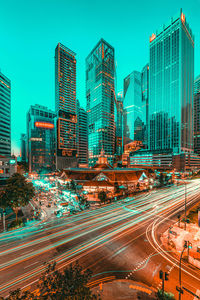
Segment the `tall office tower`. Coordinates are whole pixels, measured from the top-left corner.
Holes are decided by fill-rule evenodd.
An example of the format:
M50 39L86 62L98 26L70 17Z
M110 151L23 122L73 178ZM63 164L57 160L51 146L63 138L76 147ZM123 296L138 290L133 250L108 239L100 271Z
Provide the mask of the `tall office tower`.
M60 43L59 43L55 50L55 108L57 116L57 150L56 163L57 169L62 169L66 167L71 167L77 165L77 122L76 97L76 64L75 53Z
M158 31L150 37L150 86L149 109L148 144L150 150L166 151L172 151L173 153L190 152L193 150L193 114L192 110L193 106L194 63L194 38L184 15L181 10L179 14L171 19L170 22L165 25Z
M149 109L148 111L149 99L149 64L146 64L143 68L141 74L141 79L142 97L142 101L145 105L146 117L146 124L144 140L144 144L147 146L148 140L148 136L147 138L148 130L147 128L148 124L148 117Z
M90 166L94 165L97 161L103 147L104 151L109 163L112 165L114 156L115 146L115 130L114 115L115 93L114 78L115 74L114 55L114 48L105 41L106 40L101 39L91 52L86 59L86 91L87 105L89 138L88 142L89 154L89 162Z
M0 72L0 155L8 157L12 156L11 155L11 83L9 79L4 75Z
M194 152L200 155L200 75L197 77L196 78L194 84Z
M194 83L194 94L196 94L200 93L200 75L196 77Z
M56 144L56 138L55 140L56 134L56 114L51 110L46 107L39 105L31 106L27 114L27 148L28 156L29 172L35 171L39 172L43 169L48 171L55 170Z
M118 94L117 97L116 110L117 108L116 132L116 155L120 156L121 154L122 156L122 147L123 129L123 99L122 95Z
M144 142L145 131L146 119L146 102L142 100L141 76L141 73L137 71L133 71L132 73L127 76L124 80L124 90L123 113L123 144L125 145L133 141L140 141Z
M27 158L26 160L26 146L27 138L26 134L21 134L21 139L20 137L21 145L20 150L21 162L26 162Z
M78 124L77 132L78 140L77 145L78 143L78 161L79 167L88 164L88 133L87 118L87 114L86 110L81 107L79 102L77 99L77 114L78 120L77 124Z

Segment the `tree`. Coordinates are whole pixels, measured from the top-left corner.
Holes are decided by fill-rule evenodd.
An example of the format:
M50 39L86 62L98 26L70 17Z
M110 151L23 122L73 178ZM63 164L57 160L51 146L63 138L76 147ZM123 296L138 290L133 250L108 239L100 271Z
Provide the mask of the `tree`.
M105 191L100 191L98 194L98 199L102 202L100 203L104 202L105 205L105 201L107 200L107 195Z
M157 295L157 299L162 300L175 300L175 298L173 294L171 293L164 292L164 295L162 291L163 290L158 290Z
M76 183L73 179L70 184L72 190L75 191L76 191Z
M29 291L22 291L19 289L16 290L9 293L11 294L5 299L8 300L32 300L37 299L34 294ZM2 300L5 298L0 298L0 300Z
M7 180L7 184L3 192L0 197L0 203L1 207L12 207L16 215L16 223L17 221L18 211L20 206L21 207L26 206L33 197L35 194L35 190L32 183L28 183L23 175L16 173L15 173Z
M41 282L38 287L39 289L39 299L49 300L53 300L76 299L84 300L85 299L98 299L96 295L92 294L89 287L87 287L87 284L91 278L92 272L88 269L84 271L77 261L74 266L72 264L62 272L56 270L56 264L48 265L46 271L41 278Z

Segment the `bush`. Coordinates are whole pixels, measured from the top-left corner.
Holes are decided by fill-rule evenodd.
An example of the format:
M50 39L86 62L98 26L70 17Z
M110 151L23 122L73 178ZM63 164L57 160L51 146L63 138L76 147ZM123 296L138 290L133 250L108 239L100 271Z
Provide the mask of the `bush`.
M18 219L17 221L15 220L13 221L8 225L8 229L10 229L22 227L24 226L24 223L22 219Z
M158 290L157 295L157 299L162 300L175 300L175 298L173 294L171 293L164 292L164 295L162 295L162 290Z

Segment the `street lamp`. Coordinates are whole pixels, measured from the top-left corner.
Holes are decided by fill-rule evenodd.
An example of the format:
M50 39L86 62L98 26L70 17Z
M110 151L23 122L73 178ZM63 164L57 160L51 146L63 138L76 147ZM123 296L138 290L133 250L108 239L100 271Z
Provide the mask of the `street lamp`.
M180 256L179 269L179 287L177 287L177 289L179 292L179 300L181 300L181 294L183 294L183 291L181 287L182 286L181 283L181 266L182 258L184 251L187 247L187 241L185 241L184 244L184 246Z

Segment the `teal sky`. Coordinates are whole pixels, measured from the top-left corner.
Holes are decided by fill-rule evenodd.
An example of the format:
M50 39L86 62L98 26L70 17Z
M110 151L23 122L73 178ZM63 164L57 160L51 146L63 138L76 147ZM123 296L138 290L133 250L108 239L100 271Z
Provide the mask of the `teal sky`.
M122 90L123 80L133 70L141 71L142 67L149 61L149 36L172 16L182 7L195 37L195 76L200 73L200 0L164 1L151 1L117 0L113 1L107 0L96 1L86 0L53 0L11 1L1 1L0 16L0 26L1 30L0 43L0 66L1 72L11 79L12 89L12 148L15 154L19 153L20 141L20 134L26 132L26 114L31 104L41 104L53 109L55 104L54 87L54 50L59 41L77 53L77 97L85 108L85 58L101 37L110 43L115 49L115 56L117 64L117 91Z

